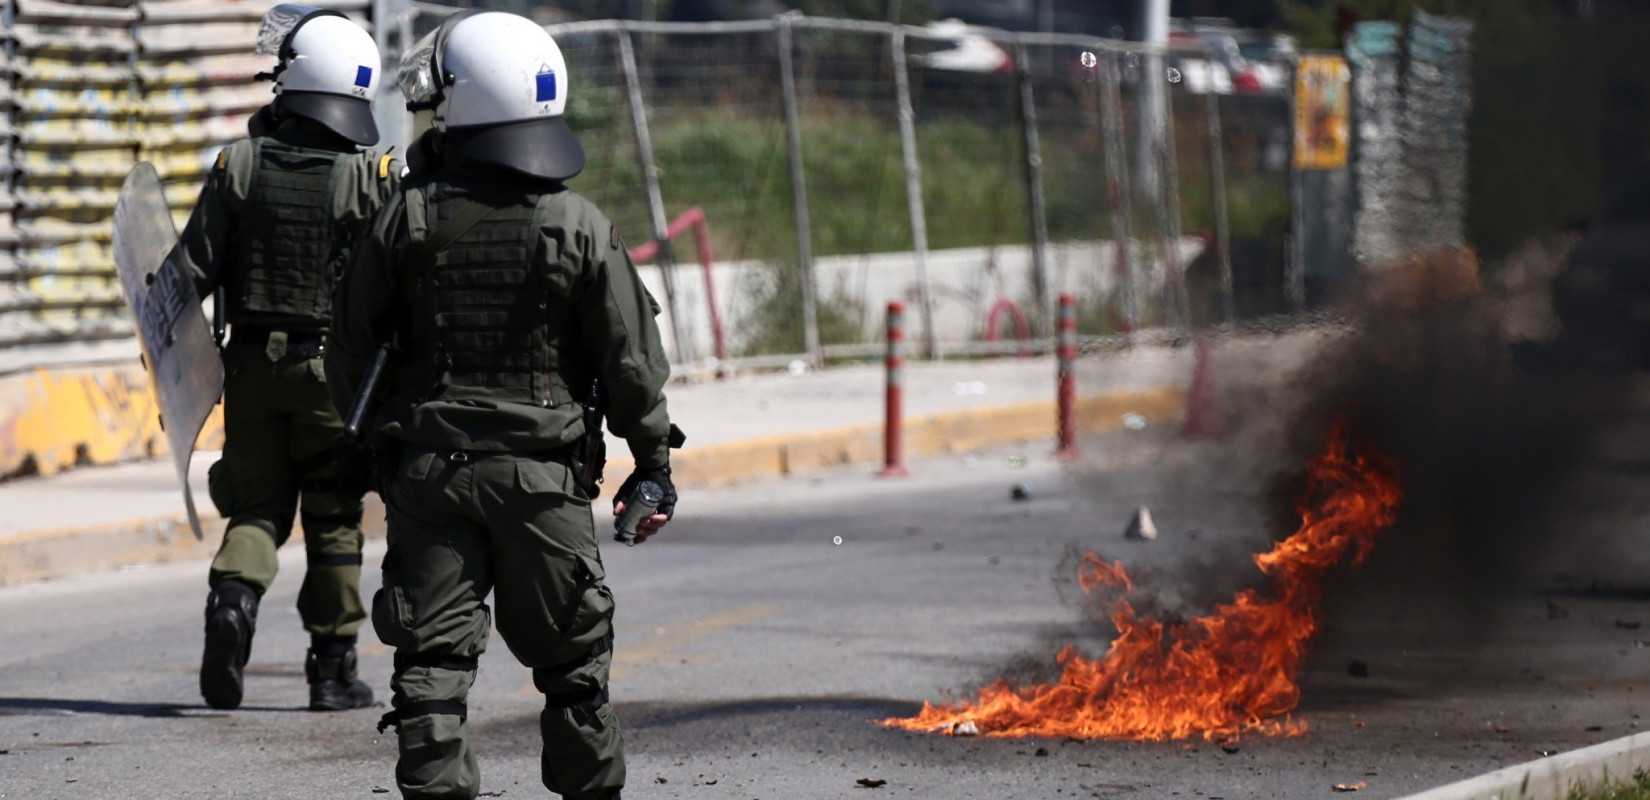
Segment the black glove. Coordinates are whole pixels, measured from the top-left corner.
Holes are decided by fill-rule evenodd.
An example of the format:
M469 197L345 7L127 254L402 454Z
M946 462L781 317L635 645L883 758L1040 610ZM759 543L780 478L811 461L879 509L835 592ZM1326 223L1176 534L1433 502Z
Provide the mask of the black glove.
M638 469L633 471L620 487L615 496L615 506L620 502L629 503L638 485L644 481L653 481L664 491L664 498L656 508L655 513L665 515L668 519L672 517L678 496L671 478L671 469L668 464L662 468L649 470Z

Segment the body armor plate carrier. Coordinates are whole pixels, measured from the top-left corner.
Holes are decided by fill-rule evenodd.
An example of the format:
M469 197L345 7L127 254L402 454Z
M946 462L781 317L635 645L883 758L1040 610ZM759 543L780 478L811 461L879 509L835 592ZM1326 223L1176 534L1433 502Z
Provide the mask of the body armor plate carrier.
M233 271L228 289L232 312L288 315L314 320L318 326L329 322L333 289L347 259L349 247L357 231L332 219L336 177L343 163L356 154L291 146L268 138L255 140L253 178L236 239L240 269Z
M426 400L479 400L513 402L548 407L572 401L558 355L576 333L575 317L565 297L551 290L548 264L538 251L538 227L535 223L538 194L485 202L447 193L444 187L430 187L423 192L428 230L436 231L461 215L472 218L458 222L463 232L437 248L410 247L417 255L406 262L415 296L410 299L418 321L406 330L411 369L401 371L412 383L401 386L405 395ZM409 203L421 195L409 193Z

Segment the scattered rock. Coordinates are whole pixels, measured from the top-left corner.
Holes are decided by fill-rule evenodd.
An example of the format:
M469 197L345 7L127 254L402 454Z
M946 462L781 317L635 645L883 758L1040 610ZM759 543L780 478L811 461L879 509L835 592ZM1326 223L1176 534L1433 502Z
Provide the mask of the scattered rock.
M1360 660L1355 659L1349 662L1347 669L1349 675L1356 678L1367 678L1369 675L1369 668L1367 663Z
M1022 482L1014 484L1011 490L1011 496L1014 501L1025 501L1031 499L1032 495L1031 489L1027 483Z
M1145 540L1154 540L1157 536L1157 530L1153 521L1149 508L1141 506L1132 517L1124 533L1125 538L1129 538Z
M876 779L862 778L855 781L860 788L877 788L885 785L887 782L886 780Z
M654 780L659 784L665 784L669 782L664 776L659 776Z
M1035 757L1046 757L1050 754L1046 747L1038 747L1034 754Z

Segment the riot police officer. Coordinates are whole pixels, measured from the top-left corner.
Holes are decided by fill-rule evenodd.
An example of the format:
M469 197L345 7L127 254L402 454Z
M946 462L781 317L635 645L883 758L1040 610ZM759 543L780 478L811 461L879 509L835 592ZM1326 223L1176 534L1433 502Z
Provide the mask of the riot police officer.
M225 442L223 456L209 471L210 496L229 524L211 568L200 689L209 706L226 709L238 708L260 600L277 573L276 549L290 536L295 514L301 519L308 563L297 606L312 640L306 662L311 710L340 710L371 705L372 690L356 678L355 634L367 615L360 598L362 490L342 484L335 458L343 427L325 386L321 358L327 346L333 288L354 243L399 184L402 167L390 157L359 147L379 140L370 105L380 83L380 57L372 37L338 12L287 4L268 11L259 32L258 52L279 58L273 73L275 98L250 124L252 135L221 150L172 258L193 275L202 297L216 290L232 336L223 350Z
M436 125L411 152L415 172L380 216L345 275L335 310L336 340L327 357L329 385L341 407L358 388L378 347L394 340L393 370L371 428L378 441L399 453L386 488L389 546L372 612L377 636L396 649L393 708L380 725L398 727L397 782L406 798L475 798L481 785L477 761L468 739L466 698L494 621L484 600L494 592L497 630L546 698L540 721L543 740L542 780L550 790L572 800L616 798L625 781L622 736L606 689L612 654L613 596L606 585L590 505L597 492L580 443L602 433L583 414L592 384L600 382L609 430L628 442L637 470L618 491L621 501L644 479L661 486L664 500L643 522L638 541L657 532L675 509L667 448L678 441L662 391L670 370L654 319L657 311L610 220L564 184L584 167L583 151L562 117L571 87L562 53L543 28L515 14L467 11L446 20L405 55L399 76L411 110L433 110Z

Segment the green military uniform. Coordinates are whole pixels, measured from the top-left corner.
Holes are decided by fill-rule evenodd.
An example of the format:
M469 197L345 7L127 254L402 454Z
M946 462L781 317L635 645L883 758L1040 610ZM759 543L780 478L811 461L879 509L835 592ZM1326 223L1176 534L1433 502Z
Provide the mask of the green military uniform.
M653 316L658 312L612 225L590 202L559 184L472 162L408 179L403 195L386 207L346 274L335 311L336 339L327 356L329 386L340 405L353 395L371 353L393 332L401 345L374 430L401 453L387 492L389 535L382 590L373 601L373 622L380 639L396 648L392 721L399 724L398 783L407 798L474 798L479 790L479 767L467 739L465 700L494 621L484 599L496 590L496 627L547 700L541 719L544 784L573 800L609 796L625 783L622 738L606 689L611 656L613 599L604 579L588 494L570 471L569 450L586 434L581 402L592 377L603 381L609 429L627 440L640 470L665 468L671 427L662 390L670 371Z
M402 166L388 156L358 149L299 120L288 120L267 135L238 141L221 152L172 258L192 273L203 298L222 285L231 338L225 349L225 453L208 473L211 499L230 523L208 576L213 588L230 579L249 585L261 596L274 580L278 566L276 550L288 538L296 513L304 528L308 567L297 604L306 629L318 637L353 637L366 616L360 598L362 492L337 486L334 450L343 426L326 388L321 358L327 342L332 290L354 240L364 234L371 219L398 188Z

